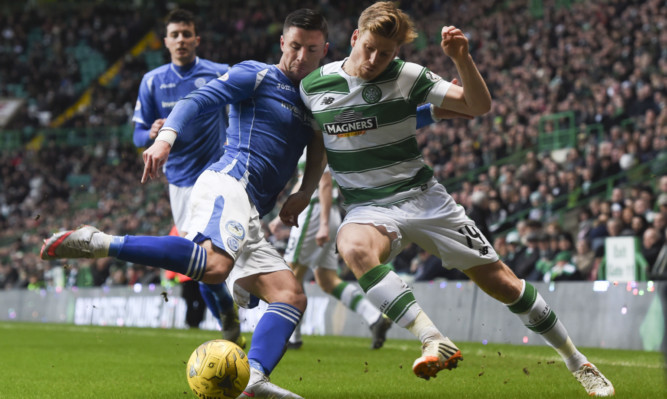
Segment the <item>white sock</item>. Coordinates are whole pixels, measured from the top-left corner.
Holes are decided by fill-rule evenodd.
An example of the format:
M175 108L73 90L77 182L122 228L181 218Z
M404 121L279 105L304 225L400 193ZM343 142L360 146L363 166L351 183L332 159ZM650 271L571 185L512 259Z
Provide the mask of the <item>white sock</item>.
M91 246L94 250L95 258L108 257L109 249L113 236L112 236L105 233L99 232L91 235Z
M371 285L366 290L366 296L370 302L376 306L379 310L390 318L401 327L405 328L415 320L421 308L415 299L411 289L395 272L385 270L380 273L374 273L377 278L373 280ZM366 274L368 274L384 266L378 266Z
M556 350L563 359L570 371L575 371L583 364L587 362L586 357L577 350L568 335L567 331L561 321L542 297L532 285L522 280L523 284L523 288L521 296L513 303L507 305L511 311L519 317L527 328L541 335L546 342Z
M376 322L381 316L381 312L366 298L361 290L354 285L342 282L333 290L332 295L341 301L347 307L362 316L369 326Z
M580 369L583 364L588 363L588 360L585 355L578 351L574 345L568 336L566 343L562 346L554 349L561 355L567 367L570 372L574 372Z
M406 328L419 339L422 343L433 340L443 340L445 339L444 335L440 332L430 319L426 313L420 310L417 315L417 316L413 322L409 324Z

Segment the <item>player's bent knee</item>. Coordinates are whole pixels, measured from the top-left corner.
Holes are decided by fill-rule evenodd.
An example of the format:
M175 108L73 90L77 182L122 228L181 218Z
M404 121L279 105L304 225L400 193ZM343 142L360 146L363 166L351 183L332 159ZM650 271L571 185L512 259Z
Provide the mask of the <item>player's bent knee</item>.
M305 311L307 304L307 299L306 295L302 292L282 291L275 297L273 302L279 302L286 303L293 306L303 312Z
M338 247L339 253L342 258L353 270L356 265L366 264L371 263L370 259L371 257L376 258L368 252L371 252L368 246L359 241L346 241L344 244Z

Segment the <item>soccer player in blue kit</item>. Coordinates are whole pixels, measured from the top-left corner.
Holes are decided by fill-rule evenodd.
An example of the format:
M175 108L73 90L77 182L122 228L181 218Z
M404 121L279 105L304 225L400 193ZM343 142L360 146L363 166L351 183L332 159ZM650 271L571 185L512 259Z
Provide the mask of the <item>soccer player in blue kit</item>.
M195 18L191 12L183 9L177 9L170 12L165 19L165 33L164 43L170 54L171 62L154 69L145 74L140 86L133 119L135 123L134 142L137 147L146 147L153 143L165 120L179 100L211 80L218 78L229 71L229 65L217 63L200 58L195 54L201 38L197 34ZM185 128L180 140L174 144L164 168L164 172L169 183L170 204L175 225L181 236L187 236L187 224L189 220L188 205L193 186L198 176L211 164L219 159L223 154L227 123L227 116L224 107L210 112L196 116ZM245 347L245 338L241 335L237 309L227 289L224 284L206 284L199 282L198 287L207 306L220 325L223 338Z
M187 129L194 117L230 106L225 154L198 177L192 192L190 205L191 215L187 237L110 236L90 226L56 234L44 242L41 252L42 259L114 257L127 261L165 268L207 283L226 282L239 306L251 307L257 297L268 303L268 308L256 326L248 356L251 367L250 381L241 397L268 398L299 398L301 397L270 382L268 377L283 355L286 343L305 310L306 298L300 285L278 252L264 239L260 218L273 208L278 195L292 175L305 146L308 145L305 175L300 189L306 202L316 188L326 161L323 151L322 137L314 134L309 113L299 97L298 82L317 67L327 52L328 27L323 15L311 10L301 9L287 16L280 41L282 56L277 66L249 60L236 65L225 74L180 100L168 116L153 145L144 152L145 169L142 181L156 177L166 161L173 146L180 141L190 142L194 133Z

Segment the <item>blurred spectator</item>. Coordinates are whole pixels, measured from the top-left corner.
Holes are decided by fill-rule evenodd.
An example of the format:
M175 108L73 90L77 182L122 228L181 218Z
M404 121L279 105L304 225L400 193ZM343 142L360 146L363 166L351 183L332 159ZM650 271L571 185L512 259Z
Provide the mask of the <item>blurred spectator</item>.
M471 199L471 205L466 212L468 217L474 222L481 233L486 239L487 242L492 242L492 235L487 223L489 219L489 201L486 193L482 190L478 190L473 192Z
M664 215L667 215L667 192L665 192L660 194L656 202L656 206L657 206L656 212L661 213Z
M561 252L556 256L553 264L546 272L543 278L545 282L556 281L569 281L582 280L582 276L576 266L573 264L572 259L567 253Z
M665 241L661 234L655 229L650 227L643 232L642 239L641 252L644 257L649 265L649 269L652 269L656 263L659 253L665 243Z
M402 250L394 259L392 263L394 270L398 273L412 273L411 268L413 260L417 257L419 251L419 247L414 243L410 243L410 245ZM353 275L350 280L354 280L356 279Z
M496 197L491 197L493 198L489 198L488 205L488 212L486 222L490 235L487 237L492 238L496 233L503 231L509 227L509 225L507 222L507 212L504 208L500 198Z
M19 274L16 268L9 264L0 264L0 289L10 289L15 287L19 279Z
M641 238L644 234L645 230L647 229L649 225L644 216L640 215L634 215L632 219L630 229L631 227L630 235Z
M109 277L105 283L105 285L110 286L127 286L128 284L125 271L122 267L116 267L111 269Z
M667 215L664 213L657 212L654 216L654 217L652 225L664 238L666 232L667 226Z
M538 244L540 240L540 233L536 232L530 232L526 238L526 245L519 248L516 252L511 260L509 260L508 266L512 269L517 276L522 279L535 280L534 273L536 264L540 257L540 250Z
M500 259L505 263L508 264L509 260L510 254L509 248L506 241L506 236L497 236L493 242L493 246Z
M579 239L576 244L576 252L572 258L572 261L582 278L586 280L593 280L594 278L592 274L595 263L595 254L588 239Z
M589 209L584 207L580 209L578 214L577 239L578 241L588 239L590 231L592 230L594 223L592 213Z
M556 241L556 248L552 250L554 257L545 257L539 261L536 267L543 275L544 281L552 281L579 280L583 278L578 269L574 264L573 258L574 256L574 244L571 235L567 232L561 232L556 236L552 236L552 241Z

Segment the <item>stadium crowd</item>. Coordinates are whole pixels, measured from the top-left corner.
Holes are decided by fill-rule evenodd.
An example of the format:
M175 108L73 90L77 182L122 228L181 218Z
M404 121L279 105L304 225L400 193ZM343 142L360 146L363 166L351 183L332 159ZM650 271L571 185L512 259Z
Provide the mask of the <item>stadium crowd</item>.
M433 1L401 2L401 7L416 18L421 38L403 49L399 57L423 64L450 81L454 67L438 46L437 37L442 24L454 23L468 33L474 57L494 99L493 110L483 117L439 122L421 130L417 137L427 162L519 277L534 281L595 280L604 256L604 236L636 236L649 266L648 278L667 278L665 244L667 209L667 8L662 0L528 1ZM171 212L163 181L140 186L141 159L131 142L101 139L95 146L82 148L45 142L16 152L0 151L0 289L39 288L58 284L55 270L66 270L65 286L87 286L160 282L159 276L153 269L106 259L64 263L39 261L40 240L61 228L73 228L86 221L95 220L99 228L110 233L167 234ZM149 68L147 56L129 56L127 51L153 27L161 38L161 21L147 20L149 14L133 11L121 0L116 6L98 5L52 12L29 7L0 15L0 97L25 97L27 103L7 128L40 130L76 101L86 87L93 87L90 106L80 108L63 126L81 129L129 125L141 77ZM304 2L292 0L267 8L263 2L212 2L195 10L201 21L202 45L197 52L206 59L232 64L248 58L274 63L281 53L275 44L284 14L299 7L321 8L331 24L330 49L326 62L343 58L348 52L349 38L359 13L370 1ZM440 268L437 258L416 248L409 248L393 263L396 270L422 280L465 277ZM552 125L541 126L543 116L572 111L577 139L570 149L552 152L539 150L540 134L548 134ZM113 80L104 85L84 74L92 55L99 56L106 68L121 58L124 64ZM86 47L86 56L76 55L76 47ZM166 9L154 8L155 15L166 15ZM508 157L518 155L514 162L501 162Z

